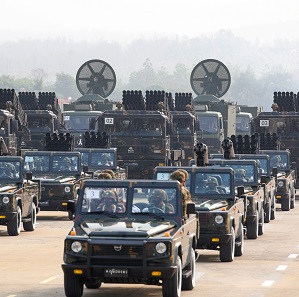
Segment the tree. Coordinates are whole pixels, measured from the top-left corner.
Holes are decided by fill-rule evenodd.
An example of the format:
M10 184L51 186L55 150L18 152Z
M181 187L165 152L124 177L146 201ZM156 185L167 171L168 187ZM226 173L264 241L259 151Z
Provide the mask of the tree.
M33 83L33 87L36 92L41 91L42 91L43 86L44 82L44 80L47 75L43 69L39 68L37 69L35 69L31 70L31 76Z
M80 95L80 94L76 86L75 78L62 72L57 74L56 75L56 80L54 84L54 91L59 94L66 98L68 97L72 97L73 99L77 99Z

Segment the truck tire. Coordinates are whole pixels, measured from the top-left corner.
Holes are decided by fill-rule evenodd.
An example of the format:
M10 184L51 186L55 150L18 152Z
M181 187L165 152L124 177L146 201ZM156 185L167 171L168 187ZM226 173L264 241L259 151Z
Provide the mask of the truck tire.
M242 256L244 251L244 234L243 225L244 224L240 223L239 231L239 235L237 239L236 238L235 247L235 254L233 255L238 256Z
M288 211L290 210L291 202L291 193L289 190L288 199L284 200L281 201L281 210L284 211Z
M259 227L259 215L257 210L256 213L256 219L251 223L250 223L246 226L247 228L247 238L250 239L256 239L258 237Z
M177 256L176 262L177 270L173 277L169 279L163 279L162 284L162 289L163 297L179 297L181 296L182 280L182 265L181 260L179 256Z
M261 212L260 219L258 225L258 234L259 236L264 234L264 221L265 215L264 210L262 207Z
M36 207L34 203L32 203L32 208L31 212L30 217L31 220L27 222L23 222L23 227L25 231L34 231L36 226Z
M265 223L269 223L271 219L271 201L270 199L269 204L268 202L265 206L264 212L265 214L264 221Z
M81 297L83 294L83 281L78 277L74 275L65 273L64 276L64 289L66 297Z
M192 272L191 273L188 277L182 279L182 290L192 290L195 286L195 265L196 261L195 256L195 252L193 248L191 248L191 257L190 262L186 267L185 269Z
M18 206L17 205L16 215L13 219L7 222L7 231L10 236L17 236L20 234L21 228L22 215L21 208Z
M223 262L231 262L234 260L235 250L235 234L234 229L235 228L231 227L231 237L227 243L221 245L220 248L220 260Z

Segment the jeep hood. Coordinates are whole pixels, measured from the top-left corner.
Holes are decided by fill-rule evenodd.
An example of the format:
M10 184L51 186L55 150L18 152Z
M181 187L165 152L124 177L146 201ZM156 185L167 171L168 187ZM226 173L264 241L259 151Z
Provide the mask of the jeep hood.
M84 221L80 226L85 233L90 236L96 236L119 237L143 237L147 238L159 235L174 228L177 224L173 221L154 222L150 221L123 221L107 220L109 221L96 222L92 222Z
M224 207L228 206L228 202L226 200L212 199L211 200L199 201L196 204L196 210L203 211L212 211L220 209Z

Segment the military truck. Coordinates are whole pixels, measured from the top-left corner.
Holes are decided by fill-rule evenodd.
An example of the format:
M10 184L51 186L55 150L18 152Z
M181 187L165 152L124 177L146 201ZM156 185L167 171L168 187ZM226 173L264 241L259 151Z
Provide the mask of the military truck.
M77 190L80 186L83 176L81 165L81 154L77 152L47 151L24 151L24 172L32 172L33 177L33 181L39 181L41 184L41 196L39 202L39 204L41 211L67 211L67 200L75 200L77 196ZM72 219L74 214L68 212L70 220Z
M186 186L189 190L197 211L200 224L200 236L197 242L197 248L201 249L220 250L220 260L223 262L229 262L233 261L235 256L242 256L244 247L244 226L246 218L245 214L246 196L243 196L243 192L241 186L237 195L235 192L234 174L232 168L208 167L182 167L160 166L155 168L155 179L160 180L169 180L171 173L177 169L186 169L189 177L187 181ZM213 180L217 182L217 187L213 188L210 185Z
M116 109L116 102L112 101L107 98L114 90L116 83L116 76L112 67L106 61L96 60L89 60L82 65L77 72L76 77L76 84L82 96L73 102L63 105L63 113L64 127L59 131L62 133L70 133L74 138L74 148L84 148L84 135L85 131L89 131L91 121L96 119L101 115L103 111Z
M244 192L247 197L247 205L245 205L246 213L246 219L245 223L246 233L248 239L256 239L260 235L264 235L264 220L265 216L264 209L264 196L265 198L264 187L260 183L258 179L258 171L257 162L254 160L240 159L242 160L212 159L209 160L209 164L213 164L214 166L229 167L233 168L235 179L235 187L242 186L244 187Z
M20 235L22 223L25 231L34 231L36 226L36 215L39 211L40 189L39 183L32 180L32 176L29 172L23 178L23 158L18 156L0 156L0 196L1 194L0 203L0 225L7 226L8 235L12 236L16 236Z
M68 209L75 214L74 225L65 239L62 269L64 273L64 288L66 297L82 297L84 287L92 289L100 288L102 282L107 283L138 283L150 285L162 285L162 292L164 297L180 297L181 290L193 290L196 278L195 272L196 248L199 231L198 221L195 215L195 207L193 203L187 205L187 216L183 219L182 196L181 185L176 181L130 180L93 180L85 179L82 184L76 204L73 200L68 202Z

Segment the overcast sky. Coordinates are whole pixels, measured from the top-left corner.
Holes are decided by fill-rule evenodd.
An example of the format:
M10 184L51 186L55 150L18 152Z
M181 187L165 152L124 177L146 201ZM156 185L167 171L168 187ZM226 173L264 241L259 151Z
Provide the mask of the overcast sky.
M185 38L197 37L203 34L208 35L222 29L229 29L236 35L251 40L257 40L262 43L272 42L278 39L297 39L299 24L299 0L208 0L204 1L198 0L115 0L1 0L0 41L23 39L33 38L31 39L65 38L79 41L86 40L90 41L99 39L120 41L126 43L138 38L172 37Z

